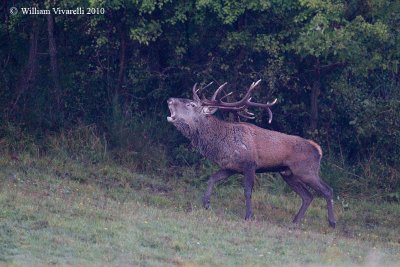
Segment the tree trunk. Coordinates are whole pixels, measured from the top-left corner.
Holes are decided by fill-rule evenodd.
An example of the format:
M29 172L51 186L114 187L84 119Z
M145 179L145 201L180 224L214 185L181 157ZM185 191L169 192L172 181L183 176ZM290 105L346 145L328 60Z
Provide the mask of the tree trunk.
M54 84L54 93L58 112L61 112L62 106L62 98L61 94L62 92L60 82L59 74L59 70L57 56L57 52L56 43L54 35L54 18L52 14L48 14L47 17L47 25L48 35L49 49L51 68L51 73Z
M3 23L7 22L8 24L9 12L8 8L7 0L3 0L2 3L2 5L0 9L0 14L2 14L2 15L1 19ZM8 27L6 28L7 30L8 32Z
M38 41L39 29L37 21L33 19L30 35L30 43L28 61L26 65L23 69L18 79L16 87L16 96L11 106L10 112L13 112L16 108L19 101L24 92L34 85L36 78L37 67L38 49Z
M121 37L120 42L121 42L120 46L120 50L119 65L118 80L117 84L116 93L118 93L120 95L124 93L122 89L124 83L126 64L126 34L124 30L122 30L121 33Z
M130 110L131 97L130 96L127 91L124 87L126 71L127 59L127 51L128 41L127 27L124 25L121 26L120 39L119 64L118 78L117 82L117 86L115 90L115 94L122 98L123 102L123 113L125 116L129 116L131 111Z
M314 79L311 90L311 97L310 101L311 107L310 125L310 129L313 133L318 127L318 97L320 93L320 85L321 87L320 78L320 64L318 58L317 60L314 72Z

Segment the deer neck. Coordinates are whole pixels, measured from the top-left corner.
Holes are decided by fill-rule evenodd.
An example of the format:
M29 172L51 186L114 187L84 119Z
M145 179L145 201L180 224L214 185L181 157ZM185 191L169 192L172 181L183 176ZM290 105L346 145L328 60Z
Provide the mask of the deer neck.
M224 146L224 139L226 138L227 132L228 127L227 122L219 120L219 119L213 116L208 116L204 118L200 118L197 124L192 130L191 134L189 138L193 146L198 148L201 154L206 157L214 161L218 161L219 153L221 149L221 146Z

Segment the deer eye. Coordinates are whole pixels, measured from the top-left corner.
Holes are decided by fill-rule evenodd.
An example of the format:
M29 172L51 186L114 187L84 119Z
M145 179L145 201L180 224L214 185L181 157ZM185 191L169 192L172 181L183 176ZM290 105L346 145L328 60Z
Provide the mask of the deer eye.
M190 107L188 106L194 107L197 105L193 102L191 102L185 105L187 106Z

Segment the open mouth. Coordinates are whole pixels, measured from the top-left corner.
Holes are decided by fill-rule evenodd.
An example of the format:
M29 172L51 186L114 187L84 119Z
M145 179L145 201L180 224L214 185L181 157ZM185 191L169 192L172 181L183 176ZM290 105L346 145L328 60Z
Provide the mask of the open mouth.
M169 107L171 114L171 116L168 116L167 119L168 122L174 122L172 121L176 120L175 114L176 115L174 110L173 109L170 105L167 106Z

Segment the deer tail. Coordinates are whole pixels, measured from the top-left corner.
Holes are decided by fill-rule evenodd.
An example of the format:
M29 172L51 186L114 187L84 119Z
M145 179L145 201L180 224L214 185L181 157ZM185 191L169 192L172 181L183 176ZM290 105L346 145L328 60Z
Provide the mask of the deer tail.
M322 157L322 150L320 146L315 142L311 140L308 140L308 141L317 151L320 157Z

